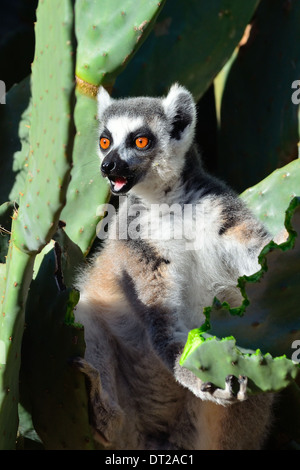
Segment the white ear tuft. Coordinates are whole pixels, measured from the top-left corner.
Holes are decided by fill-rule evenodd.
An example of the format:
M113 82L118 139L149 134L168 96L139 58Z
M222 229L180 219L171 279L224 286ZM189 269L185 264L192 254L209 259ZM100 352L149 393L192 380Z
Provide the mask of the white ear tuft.
M187 90L183 87L178 84L179 83L174 83L170 88L170 89L166 97L164 98L163 103L165 110L170 110L176 106L176 101L178 96L180 92L187 92Z
M172 125L171 137L179 140L188 132L192 136L194 130L196 119L196 108L194 100L190 92L185 88L176 83L170 87L168 95L164 98L162 103L167 117L170 121Z
M99 89L97 96L98 108L98 119L101 119L106 108L111 104L113 100L103 86L100 86Z

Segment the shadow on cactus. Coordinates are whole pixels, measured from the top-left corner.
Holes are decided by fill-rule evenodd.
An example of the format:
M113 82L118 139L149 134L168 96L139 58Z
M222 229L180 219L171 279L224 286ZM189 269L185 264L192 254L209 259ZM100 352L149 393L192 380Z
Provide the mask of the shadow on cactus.
M48 247L48 253L44 252L37 257L35 267L37 274L31 285L26 308L26 327L24 332L22 350L21 385L21 404L30 413L34 427L42 441L45 448L49 450L62 449L93 449L94 447L88 420L88 405L84 377L71 367L70 361L72 357L84 355L85 345L83 328L79 325L74 323L73 311L79 299L79 293L71 288L74 274L83 261L83 256L79 247L72 242L61 227L56 234L55 238Z

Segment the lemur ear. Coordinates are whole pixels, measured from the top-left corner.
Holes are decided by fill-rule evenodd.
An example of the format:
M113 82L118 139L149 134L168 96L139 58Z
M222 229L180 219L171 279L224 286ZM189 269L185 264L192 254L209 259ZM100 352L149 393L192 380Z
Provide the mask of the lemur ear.
M113 100L103 86L100 86L98 92L97 96L98 108L98 119L101 119L106 108L111 104Z
M185 134L193 135L196 121L196 108L194 100L190 92L185 88L175 83L170 89L169 93L163 100L163 106L166 114L172 125L171 138L178 140L181 140Z

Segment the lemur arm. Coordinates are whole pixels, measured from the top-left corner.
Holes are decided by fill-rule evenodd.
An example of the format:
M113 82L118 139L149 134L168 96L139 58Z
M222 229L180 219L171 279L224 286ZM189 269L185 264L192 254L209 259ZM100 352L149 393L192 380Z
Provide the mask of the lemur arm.
M146 326L154 349L166 366L174 375L177 381L185 387L192 391L195 395L203 400L209 400L225 406L232 403L243 401L247 398L247 377L241 375L238 380L239 385L239 389L236 394L232 388L236 379L233 375L224 376L224 389L220 389L210 382L203 382L190 371L179 364L180 357L183 351L186 341L188 333L186 329L180 322L174 311L169 308L163 303L163 299L158 299L155 290L155 282L152 282L153 295L148 295L152 285L150 283L146 292L143 288L143 284L146 280L141 276L137 276L134 281L128 272L124 270L122 278L123 287L132 306L135 313Z

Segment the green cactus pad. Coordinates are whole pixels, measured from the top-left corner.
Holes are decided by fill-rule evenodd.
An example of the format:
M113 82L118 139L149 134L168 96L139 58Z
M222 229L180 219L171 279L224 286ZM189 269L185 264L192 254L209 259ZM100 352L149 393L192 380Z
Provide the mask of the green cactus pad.
M61 218L66 224L65 231L73 241L81 248L82 252L86 255L89 250L96 235L96 228L100 218L97 207L107 202L109 191L109 187L106 180L101 176L100 167L100 160L97 152L98 140L98 124L96 119L97 109L97 105L96 100L77 91L76 100L75 114L74 118L77 131L75 139L73 154L73 167L71 173L72 178L68 188L67 197L68 202L61 214Z
M221 340L215 337L206 336L205 338L200 334L198 328L189 333L188 341L180 362L182 366L186 367L190 370L204 382L212 382L216 387L224 388L225 378L228 375L233 375L237 377L241 375L247 376L248 380L248 393L251 394L262 392L278 391L290 384L293 379L297 376L298 371L294 364L284 356L273 359L270 354L263 355L260 350L252 353L247 352L241 348L236 346L236 340L232 337L228 337Z
M18 412L17 407L19 395L19 374L21 354L21 345L24 326L24 306L33 271L34 258L21 251L12 243L10 244L7 256L6 264L1 264L1 276L0 287L2 291L1 306L0 329L0 346L1 350L0 379L0 420L2 424L0 430L0 449L5 450L15 449L16 436L18 421Z
M77 77L84 81L97 86L101 84L108 86L113 84L116 77L126 65L132 55L141 44L150 31L157 16L163 7L165 0L159 2L155 0L140 0L138 5L130 0L111 0L93 1L77 0L75 4L76 26L76 34L78 43L76 73Z
M164 94L173 82L179 82L187 87L194 95L195 99L199 99L207 89L230 56L243 35L244 30L259 2L255 0L244 2L238 2L234 0L212 0L208 2L196 0L190 0L186 2L179 0L173 0L167 2L157 20L153 30L142 47L132 60L126 69L118 78L116 82L115 91L118 96L133 96L147 94L151 96Z
M273 236L277 235L284 227L285 217L285 211L293 197L300 195L300 159L297 159L285 166L273 172L266 178L254 186L241 193L241 197L247 205L264 224Z
M37 11L37 22L35 27L36 39L35 57L32 66L32 104L30 128L30 152L25 185L19 199L19 212L15 226L16 230L13 235L14 243L22 250L32 253L37 253L51 238L57 227L57 218L65 203L65 194L70 177L72 150L75 132L72 116L74 104L74 91L73 10L71 1L64 2L44 0L40 2Z
M74 103L73 6L72 0L62 2L56 0L40 0L37 12L35 57L32 69L32 111L30 133L30 152L25 183L20 196L18 211L14 212L9 249L7 255L4 291L1 303L0 342L5 358L5 363L0 366L0 418L2 425L0 436L0 449L15 449L18 420L19 376L21 353L21 346L24 328L24 309L33 272L35 256L50 240L57 227L60 212L65 202L65 195L70 176L72 148L74 137L74 128L72 118Z
M286 228L289 233L289 238L284 244L277 245L273 242L266 246L259 258L262 268L259 272L249 277L239 278L239 286L245 299L240 308L231 309L225 301L222 305L216 298L213 305L205 309L206 323L199 329L194 331L189 338L180 363L188 368L193 367L193 371L204 381L209 381L220 387L224 387L224 379L228 374L239 375L248 375L250 381L248 385L249 393L254 393L258 391L277 391L289 384L300 373L299 364L295 362L293 344L300 336L300 320L299 315L300 293L300 276L299 272L300 258L300 239L296 236L300 231L300 198L294 198L286 212ZM209 331L216 335L213 343L204 340L203 334ZM248 356L243 353L244 348L253 353ZM219 342L216 337L226 339ZM212 358L208 364L208 357ZM261 363L264 368L258 367ZM222 361L222 366L217 365Z

